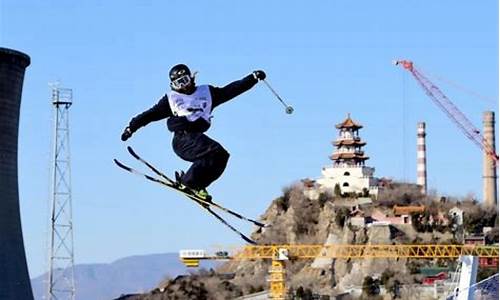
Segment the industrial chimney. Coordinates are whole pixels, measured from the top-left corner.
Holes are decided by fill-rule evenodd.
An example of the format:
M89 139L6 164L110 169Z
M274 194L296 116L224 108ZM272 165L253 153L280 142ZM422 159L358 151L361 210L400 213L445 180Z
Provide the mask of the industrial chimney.
M491 157L491 156L484 152L483 165L483 203L488 206L494 206L498 204L497 197L497 177L496 166ZM483 113L483 135L486 142L494 149L496 148L495 139L495 117L493 111L487 111Z
M425 122L418 122L417 125L417 184L421 186L421 191L424 195L427 194L427 182L426 161L426 144L425 139L426 135L425 128Z
M0 48L0 299L11 300L24 300L33 299L30 281L27 267L22 232L19 205L17 158L19 116L22 88L25 70L30 63L30 58L26 54L10 49Z

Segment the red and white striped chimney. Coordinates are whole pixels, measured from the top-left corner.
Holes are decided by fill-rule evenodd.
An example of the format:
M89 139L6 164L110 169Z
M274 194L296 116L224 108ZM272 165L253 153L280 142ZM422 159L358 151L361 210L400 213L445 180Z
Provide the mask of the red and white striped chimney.
M426 161L426 144L425 139L426 135L425 126L425 122L419 122L417 125L417 184L421 186L421 190L423 194L427 194L427 182Z

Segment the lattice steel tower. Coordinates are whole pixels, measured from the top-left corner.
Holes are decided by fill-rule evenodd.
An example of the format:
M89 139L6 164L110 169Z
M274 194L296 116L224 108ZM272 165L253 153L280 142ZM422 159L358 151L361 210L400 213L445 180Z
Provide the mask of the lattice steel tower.
M75 299L74 269L73 230L71 184L70 151L69 109L72 104L72 90L52 85L52 103L54 107L54 132L53 141L54 145L53 152L52 188L51 193L52 198L50 222L51 226L50 237L49 267L48 280L47 299L51 300L60 299Z

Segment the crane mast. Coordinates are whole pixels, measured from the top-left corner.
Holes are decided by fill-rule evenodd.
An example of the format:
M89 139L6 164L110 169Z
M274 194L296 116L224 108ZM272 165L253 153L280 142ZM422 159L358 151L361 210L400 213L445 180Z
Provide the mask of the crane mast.
M430 98L458 127L462 132L491 158L495 165L498 163L499 158L494 149L494 146L489 144L487 140L483 137L481 133L469 120L438 87L422 74L419 70L415 68L412 61L406 60L395 61L395 65L400 65L411 73Z

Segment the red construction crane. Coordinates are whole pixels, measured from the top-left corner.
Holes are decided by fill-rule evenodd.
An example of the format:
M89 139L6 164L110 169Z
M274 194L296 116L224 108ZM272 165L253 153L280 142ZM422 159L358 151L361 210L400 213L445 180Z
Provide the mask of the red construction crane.
M446 96L443 92L419 71L414 66L412 61L404 60L394 61L395 65L400 65L411 73L427 94L440 109L459 127L466 137L473 141L478 146L490 156L495 165L498 163L499 157L496 153L493 145L490 145L487 140L483 137L481 133L468 119Z

